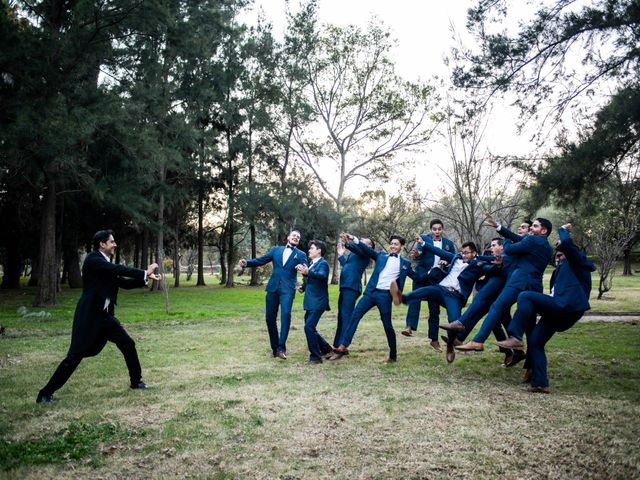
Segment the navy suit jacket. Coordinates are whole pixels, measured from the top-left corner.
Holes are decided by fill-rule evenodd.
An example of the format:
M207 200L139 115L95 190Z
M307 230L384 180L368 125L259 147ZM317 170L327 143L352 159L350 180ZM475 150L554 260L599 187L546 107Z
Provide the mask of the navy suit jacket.
M415 269L416 274L421 278L425 277L433 266L434 260L434 253L425 248L418 242L415 249L421 254L417 259L417 263ZM456 252L455 244L449 239L443 236L442 241L442 249L448 252L452 253ZM421 238L425 241L425 244L433 245L433 239L431 234L420 234Z
M561 242L557 249L565 254L566 260L559 265L552 275L551 282L554 297L563 311L570 312L585 311L590 309L589 298L592 286L591 273L597 268L573 242L568 231L561 227L558 231Z
M464 298L465 305L473 290L474 285L481 276L493 270L494 266L475 257L468 265L458 276L458 282L460 283L461 293ZM453 253L446 251L425 242L423 247L448 262L446 273L449 274L453 268L454 262L458 260L462 261L462 256L458 253Z
M296 266L299 264L306 264L307 260L306 255L295 246L285 265L282 262L285 246L278 246L273 248L266 254L258 258L247 260L247 267L255 267L264 265L270 262L273 264L273 271L265 289L267 292L277 292L282 286L291 290L295 293L297 278L297 273Z
M507 285L524 290L531 290L542 292L542 277L545 269L549 263L553 250L546 236L541 236L527 235L516 243L510 244L506 244L504 248L504 253L512 258L515 263L511 268L512 270L508 280Z
M308 273L304 277L302 289L304 292L303 309L307 310L322 310L320 311L330 310L329 302L328 289L329 266L326 259L322 258L310 267Z
M362 276L370 260L369 256L357 250L344 255L339 256L338 260L341 266L340 279L340 289L346 288L362 293Z
M386 265L389 255L387 252L378 252L374 250L367 245L361 242L357 244L352 241L350 241L346 247L353 252L356 251L363 255L375 260L375 267L367 284L365 289L365 293L372 293L376 288L380 274ZM408 275L411 279L416 275L411 267L411 262L403 257L398 257L400 261L400 267L399 276L397 280L399 289L403 291L405 280Z
M500 230L496 230L500 235L514 243L516 243L520 241L527 236L517 234L506 227L502 225L500 225Z

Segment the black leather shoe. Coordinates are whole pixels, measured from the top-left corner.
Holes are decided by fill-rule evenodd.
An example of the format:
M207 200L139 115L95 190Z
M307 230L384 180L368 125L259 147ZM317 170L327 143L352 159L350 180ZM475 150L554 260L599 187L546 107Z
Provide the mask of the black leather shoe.
M151 387L146 384L143 382L141 381L136 384L133 384L129 387L132 389L148 389Z
M44 393L40 391L37 396L36 403L42 404L43 403L45 404L53 402L53 395L49 395Z

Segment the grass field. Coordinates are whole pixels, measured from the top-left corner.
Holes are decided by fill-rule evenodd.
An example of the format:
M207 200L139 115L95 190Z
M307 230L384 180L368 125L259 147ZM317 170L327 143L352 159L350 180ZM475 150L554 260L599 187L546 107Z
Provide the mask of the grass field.
M373 312L363 320L352 345L352 354L340 361L311 366L304 364L308 354L302 326L302 297L297 295L287 361L271 359L263 316L263 288L222 289L208 276L209 287L170 289L170 314L165 312L163 295L142 290L121 292L117 314L137 343L145 381L154 387L147 391L130 391L125 364L113 344L96 357L85 360L51 405L35 405L35 397L68 349L71 321L79 292L64 289L50 318L20 318L16 311L22 304L30 308L34 291L0 292L0 324L7 329L0 341L0 478L257 478L262 479L353 478L358 479L417 478L640 478L640 327L633 323L584 322L553 338L548 347L552 395L529 395L519 381L523 370L500 368L502 358L490 340L484 353L460 355L452 366L429 348L424 319L415 338L398 337L398 364L383 364L388 353L381 323ZM639 311L640 276L629 279L616 278L613 291L606 301L591 301L595 311ZM334 334L335 310L322 317L318 329L329 338ZM393 309L396 330L404 326L405 306ZM332 305L337 305L337 290L332 287Z

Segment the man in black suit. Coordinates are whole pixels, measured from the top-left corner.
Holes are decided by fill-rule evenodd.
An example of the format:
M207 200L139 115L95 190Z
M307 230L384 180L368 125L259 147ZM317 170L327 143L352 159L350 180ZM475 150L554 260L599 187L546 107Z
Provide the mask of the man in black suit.
M129 372L131 389L146 389L147 385L142 381L140 364L134 342L114 315L114 311L119 287L130 289L145 286L148 278L160 281L161 275L153 273L158 265L154 263L144 270L111 263L110 259L117 246L111 230L100 230L93 237L93 251L87 255L82 268L83 280L83 291L76 308L72 331L71 345L66 357L60 364L47 384L39 393L36 400L37 403L48 403L52 401L54 392L63 386L78 366L83 358L95 356L103 349L107 341L114 342L123 355Z

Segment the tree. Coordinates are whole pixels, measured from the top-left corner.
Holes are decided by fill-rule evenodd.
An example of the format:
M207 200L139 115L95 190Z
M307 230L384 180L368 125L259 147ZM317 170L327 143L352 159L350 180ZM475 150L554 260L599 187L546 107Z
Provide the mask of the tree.
M395 66L390 57L391 42L389 32L373 21L365 31L355 26L343 27L327 26L317 35L316 48L308 58L307 69L314 111L324 132L320 135L313 134L319 129L295 129L297 158L313 173L318 185L334 202L338 215L342 215L347 183L358 177L368 180L383 178L388 175L395 154L401 151L421 147L427 144L440 120L434 109L436 98L432 86L403 81L395 72ZM332 283L336 281L335 261Z
M509 224L519 215L521 208L522 192L518 187L519 180L515 170L510 167L508 159L494 155L484 147L483 139L489 120L489 116L485 109L472 104L450 101L446 112L445 133L449 151L450 163L437 164L445 179L439 190L440 198L428 199L424 204L436 217L441 219L457 233L457 238L461 241L472 241L481 249L492 238L484 223L484 212L496 213L504 223Z
M456 85L471 90L474 96L485 95L489 97L507 92L513 93L525 120L532 118L558 120L569 107L574 106L581 100L592 103L591 97L598 92L608 91L612 84L623 86L637 78L640 55L637 45L637 37L640 26L640 9L636 0L596 0L587 5L578 5L572 0L555 0L542 2L532 17L522 20L515 34L510 35L505 26L505 20L516 16L509 7L521 6L520 2L505 0L478 0L477 6L469 10L467 28L479 44L479 51L475 52L468 48L460 48L454 52L453 80ZM573 58L579 59L581 67L577 68Z

